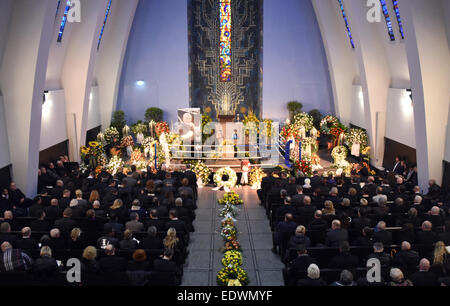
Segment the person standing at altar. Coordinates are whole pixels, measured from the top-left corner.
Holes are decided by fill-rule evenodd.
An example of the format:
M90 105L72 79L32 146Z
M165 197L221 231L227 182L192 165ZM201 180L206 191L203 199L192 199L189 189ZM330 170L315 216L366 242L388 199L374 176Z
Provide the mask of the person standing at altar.
M241 161L241 169L242 173L241 182L242 185L247 185L248 183L248 174L250 167L250 162L248 160L245 160Z

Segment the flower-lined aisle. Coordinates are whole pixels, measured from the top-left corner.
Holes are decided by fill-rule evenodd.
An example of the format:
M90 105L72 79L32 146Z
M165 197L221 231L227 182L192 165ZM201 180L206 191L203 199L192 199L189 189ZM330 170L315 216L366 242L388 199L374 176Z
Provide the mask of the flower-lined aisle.
M221 225L221 235L224 240L224 246L222 249L224 253L223 257L221 261L224 267L217 273L217 283L221 286L243 286L248 285L250 281L247 272L242 268L243 260L242 249L237 238L238 232L236 226L237 219L234 219L238 216L240 209L236 206L244 204L243 203L238 194L233 191L225 193L222 199L219 199L219 204L224 206L220 210L219 216L223 218Z

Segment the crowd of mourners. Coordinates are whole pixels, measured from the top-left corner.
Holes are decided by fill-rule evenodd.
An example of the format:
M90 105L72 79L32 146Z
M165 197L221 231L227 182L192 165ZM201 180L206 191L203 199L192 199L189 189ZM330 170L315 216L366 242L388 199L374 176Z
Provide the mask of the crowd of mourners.
M301 173L296 177L280 171L272 171L263 180L258 195L270 221L273 233L273 252L279 255L286 266L283 272L285 284L291 286L435 286L449 285L450 267L450 251L446 246L450 246L450 193L438 186L434 180L430 180L426 193L399 173L384 171L374 176L352 173L351 177L329 175L325 177L316 171L312 177L306 177Z
M0 245L3 254L0 258L0 274L23 273L48 281L52 276L62 274L68 270L64 261L70 258L80 259L82 282L88 283L89 279L102 275L108 278L112 275L126 275L128 285L145 285L150 283L164 285L180 285L183 272L183 265L188 254L189 233L194 231L193 223L195 216L197 193L196 176L188 165L179 168L142 171L138 172L133 165L129 171L125 168L112 175L106 171L82 173L78 166L65 162L62 157L56 164L50 163L40 167L38 175L39 195L29 200L13 181L3 189L0 201Z

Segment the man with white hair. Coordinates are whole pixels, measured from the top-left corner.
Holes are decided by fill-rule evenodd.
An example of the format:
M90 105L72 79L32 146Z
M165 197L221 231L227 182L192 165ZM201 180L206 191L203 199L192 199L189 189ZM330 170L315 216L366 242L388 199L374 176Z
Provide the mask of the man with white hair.
M35 239L31 238L31 228L29 227L25 227L21 229L22 237L23 238L18 239L15 244L16 248L24 250L30 250L37 249L38 247L38 243Z
M422 230L417 233L417 236L416 243L422 245L427 246L431 246L437 241L438 237L437 233L431 229L433 229L433 226L430 221L424 221L422 224L421 229Z
M44 208L44 210L46 214L47 219L52 220L56 220L62 216L62 211L59 206L59 202L58 199L54 198L53 198L50 203L50 206Z
M429 212L428 213L429 217L428 215L427 220L431 222L434 228L439 227L440 227L444 225L445 219L443 215L442 213L441 215L441 209L437 206L433 206Z
M402 269L405 273L407 277L415 272L420 260L419 253L411 249L411 244L407 241L403 241L401 245L401 249L395 256L393 262L394 265Z
M422 204L423 198L421 196L417 195L414 197L413 204L411 207L411 208L415 208L417 210L419 214L424 212L424 206Z
M50 230L50 239L49 239L42 244L47 245L53 250L58 250L65 249L66 247L66 245L65 240L61 237L61 233L59 229L58 228L54 228Z
M64 187L64 182L61 180L57 180L56 182L56 186L50 190L50 196L54 198L59 199L63 197Z
M400 269L396 268L392 268L390 271L390 275L391 281L389 284L389 286L413 286L412 282L409 280L405 279L403 273Z
M340 243L343 241L348 241L348 234L347 230L343 229L341 229L341 224L340 220L336 219L332 221L331 230L327 233L325 242L326 246L331 247L339 247Z
M433 272L429 271L430 269L430 263L428 259L424 258L420 260L419 267L419 271L413 274L410 278L414 286L439 286L439 281L438 283L437 277Z
M310 287L318 287L327 286L326 282L320 277L320 271L319 267L315 264L310 264L307 270L307 278L305 279L301 279L297 282L297 286Z
M378 187L376 190L376 195L372 197L372 201L376 203L379 203L380 201L380 199L384 199L386 202L388 198L387 197L383 192L383 188L382 187Z
M25 253L17 249L13 249L11 244L8 242L3 242L1 245L1 250L3 254L0 255L0 272L19 272L28 271L32 268L33 260Z

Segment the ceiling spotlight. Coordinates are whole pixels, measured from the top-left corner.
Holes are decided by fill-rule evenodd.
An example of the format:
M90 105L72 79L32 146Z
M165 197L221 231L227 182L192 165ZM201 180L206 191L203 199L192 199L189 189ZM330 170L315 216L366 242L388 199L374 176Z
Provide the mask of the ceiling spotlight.
M145 86L146 83L144 82L146 81L140 80L135 82L136 86L141 87Z

